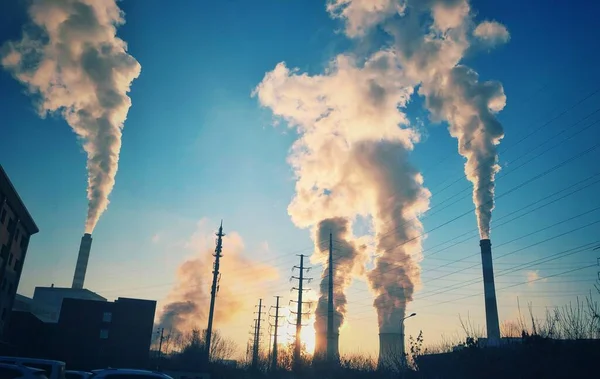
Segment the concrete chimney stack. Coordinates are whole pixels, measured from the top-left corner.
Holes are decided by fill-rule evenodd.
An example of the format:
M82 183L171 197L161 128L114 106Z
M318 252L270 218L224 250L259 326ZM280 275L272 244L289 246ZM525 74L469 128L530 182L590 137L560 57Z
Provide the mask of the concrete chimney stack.
M82 289L84 284L85 277L91 248L92 241L92 237L90 233L85 233L82 237L77 261L74 275L72 285L72 289Z
M500 333L497 303L495 289L492 258L491 243L490 239L482 239L480 242L481 251L484 286L485 309L486 315L486 326L488 342L488 345L498 345L500 341Z
M404 360L404 342L402 333L379 333L379 352L378 367L385 368L398 369Z

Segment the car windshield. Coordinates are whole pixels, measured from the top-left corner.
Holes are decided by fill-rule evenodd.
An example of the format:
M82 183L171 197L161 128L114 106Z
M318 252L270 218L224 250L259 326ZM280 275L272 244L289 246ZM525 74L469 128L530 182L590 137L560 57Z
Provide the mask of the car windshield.
M160 379L160 377L155 375L141 374L110 374L105 376L105 379Z
M68 379L82 379L83 375L79 374L81 373L71 372L65 372L65 378Z
M46 372L40 371L38 371L34 373L33 374L35 378L36 379L48 379L48 378L45 373Z

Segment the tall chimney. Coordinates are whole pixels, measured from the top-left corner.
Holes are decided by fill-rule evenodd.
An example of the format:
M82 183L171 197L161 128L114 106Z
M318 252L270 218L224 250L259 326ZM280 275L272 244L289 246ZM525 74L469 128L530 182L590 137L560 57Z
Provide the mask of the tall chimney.
M329 336L328 332L324 331L317 331L316 334L315 346L315 350L313 356L313 362L323 362L336 363L339 359L339 333L334 331L333 335ZM327 357L332 356L331 360Z
M490 239L482 239L480 242L481 251L484 286L485 309L486 315L486 326L488 342L488 345L498 345L500 340L500 333L499 322L495 289L492 258L491 243Z
M404 348L403 333L379 333L379 351L378 368L399 369L404 361Z
M84 284L85 277L90 253L92 241L92 237L90 233L85 233L82 237L76 266L72 284L72 289L82 289Z

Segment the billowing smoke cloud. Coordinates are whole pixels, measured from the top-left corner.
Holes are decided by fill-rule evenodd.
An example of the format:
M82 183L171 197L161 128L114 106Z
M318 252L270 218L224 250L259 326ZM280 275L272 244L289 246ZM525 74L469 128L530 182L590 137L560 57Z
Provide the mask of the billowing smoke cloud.
M368 279L376 297L374 303L377 310L380 333L400 332L400 323L405 314L406 304L411 301L415 288L420 282L420 268L418 262L422 259L421 248L423 228L418 216L428 209L430 192L423 187L423 177L408 161L408 152L396 144L383 142L377 145L365 145L361 147L362 154L369 159L361 159L357 163L361 168L372 175L371 180L380 184L376 199L376 206L373 217L375 229L376 248L379 255L375 263L375 268L368 273ZM396 163L391 166L389 162Z
M124 23L124 15L114 0L97 1L91 0L34 0L28 10L33 24L24 28L22 40L15 42L7 42L1 49L2 65L18 80L27 86L29 92L38 98L38 111L43 118L48 112L59 112L82 140L87 156L88 184L87 193L89 204L85 230L88 234L92 232L100 216L108 206L108 197L114 186L121 146L122 130L131 102L127 95L132 81L140 75L141 66L127 51L127 44L116 36L116 27Z
M502 86L497 82L479 82L477 73L464 66L458 66L447 72L445 87L438 90L434 90L428 95L427 102L429 108L434 116L447 120L450 125L449 129L452 136L458 139L459 145L459 153L466 158L465 171L467 178L474 184L473 199L476 209L477 220L481 238L485 239L489 238L490 232L491 215L494 205L494 177L500 169L498 162L497 146L503 135L503 128L493 114L505 106L505 97Z
M506 43L510 40L510 35L508 31L505 26L495 21L484 21L477 26L474 31L474 36L490 47L497 46L495 45Z
M328 227L334 222L341 234L339 242L352 244L352 240L343 236L350 227L349 221L359 215L372 217L376 235L376 244L380 258L374 273L370 276L377 299L380 328L397 330L399 318L419 279L418 261L420 252L422 226L417 216L428 208L430 194L423 186L422 176L407 162L408 152L419 137L400 108L404 107L413 90L410 80L403 74L395 52L383 50L374 54L361 65L348 55L338 55L325 74L312 76L289 69L282 63L266 75L255 91L262 105L270 108L276 116L282 117L290 127L296 127L300 136L291 149L289 160L297 174L296 195L287 209L293 221L300 227L316 226L318 235L316 241L319 247L324 232L328 237ZM344 266L349 268L364 259L364 255L350 249ZM407 237L415 237L412 242L396 247ZM337 298L343 304L342 291ZM345 308L337 307L338 312L343 312Z
M333 251L333 283L334 323L333 330L338 334L346 314L347 301L345 291L351 283L353 278L364 269L364 260L366 256L364 252L365 246L357 246L357 242L352 234L350 220L343 218L331 218L322 221L317 225L315 238L316 244L319 248L316 253L318 261L323 263L324 269L321 279L319 297L315 313L315 330L318 336L325 337L327 330L329 275L329 261L328 263L330 234L331 232ZM324 346L318 348L324 351Z
M351 30L362 30L364 34L368 29L375 27L367 20L380 19L379 25L394 38L393 49L407 78L415 85L420 85L419 94L425 96L427 106L434 121L448 121L450 134L458 140L460 154L466 158L465 171L467 178L474 184L473 197L481 238L489 238L491 215L494 204L494 178L499 169L497 147L503 136L503 129L494 115L505 107L506 98L501 84L493 81L479 82L477 72L459 63L473 42L485 44L489 47L509 41L510 36L505 27L497 22L485 21L475 27L468 0L395 0L396 9L390 5L383 8L360 7L361 0L330 1L329 9L333 16L346 20L346 32L349 37L356 36ZM423 23L427 16L433 22ZM355 12L347 12L353 6ZM375 13L370 16L361 13Z
M344 31L349 38L364 38L374 29L384 30L394 41L362 61L344 53L336 57L325 74L312 76L288 69L283 62L266 75L255 91L261 103L298 130L300 136L292 148L289 160L297 175L296 194L288 209L293 221L302 228L318 225L321 221L340 217L351 220L358 215L372 215L378 259L368 277L375 296L381 332L399 332L401 318L419 280L419 265L422 229L418 216L428 208L430 194L423 186L423 177L408 162L408 152L419 137L401 111L416 87L425 99L433 121L448 121L451 135L459 140L459 153L466 158L465 171L468 179L474 184L473 196L482 239L489 236L495 176L499 168L496 147L503 136L502 127L493 115L505 106L504 88L497 82L479 82L476 72L459 64L474 41L489 47L509 40L509 33L500 23L485 21L476 27L468 0L329 0L326 7L330 15L345 22Z
M194 256L181 264L178 269L177 276L177 282L168 296L160 313L158 325L175 333L183 334L196 328L201 329L206 328L209 308L215 245L214 240L214 231L208 230L206 219L199 223L198 229L187 245L187 249L194 252ZM219 282L219 288L215 310L215 323L221 326L235 319L238 314L254 307L255 298L249 294L248 282L252 282L252 288L259 292L279 277L277 269L269 265L258 263L244 256L245 248L241 236L235 232L229 232L223 239L223 256L220 262L222 276Z

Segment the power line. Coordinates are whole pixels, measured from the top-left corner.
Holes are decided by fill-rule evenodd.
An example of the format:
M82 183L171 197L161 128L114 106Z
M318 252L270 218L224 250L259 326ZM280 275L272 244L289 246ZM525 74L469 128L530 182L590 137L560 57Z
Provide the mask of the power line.
M535 262L542 260L545 262L551 260L559 259L569 255L575 254L584 251L593 245L599 243L595 241L584 244L572 249L568 249L552 255L519 265L515 267L503 270L496 274L495 277L503 276L506 273L515 271L515 268L520 268L535 265ZM449 292L474 284L482 282L482 278L476 278L466 283L462 282L458 285L448 286L443 290L430 293L432 291L425 291L419 295L428 294L425 296L419 296L416 300L421 300L433 296ZM554 239L556 237L552 237L523 248L518 249L500 256L496 259L513 254ZM371 304L361 306L372 306ZM357 303L357 301L347 303ZM356 314L363 313L365 312L353 313ZM362 300L368 300L367 298ZM597 224L600 220L596 222ZM461 270L456 271L460 272Z

